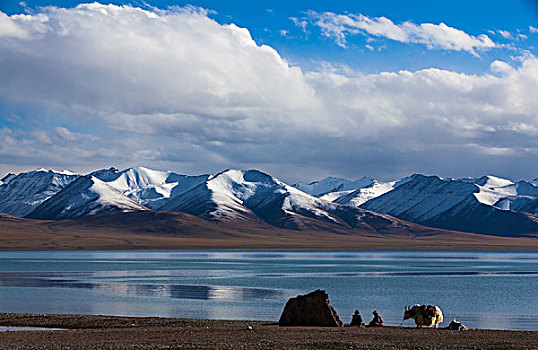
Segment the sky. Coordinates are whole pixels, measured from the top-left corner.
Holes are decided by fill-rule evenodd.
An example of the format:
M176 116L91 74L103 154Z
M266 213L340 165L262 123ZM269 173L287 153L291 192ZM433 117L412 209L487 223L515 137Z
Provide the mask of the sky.
M230 0L81 2L68 0L0 1L0 174L41 168L67 169L83 173L106 167L143 166L188 174L215 173L228 168L257 168L289 182L316 180L330 175L351 178L370 176L387 181L419 172L453 178L491 174L516 180L538 178L538 0L494 1L263 1Z

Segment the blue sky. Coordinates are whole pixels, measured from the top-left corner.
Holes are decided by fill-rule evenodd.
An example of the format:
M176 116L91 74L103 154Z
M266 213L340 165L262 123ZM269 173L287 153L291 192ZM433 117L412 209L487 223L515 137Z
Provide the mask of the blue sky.
M380 51L372 52L364 47L367 38L360 35L349 37L350 47L342 48L335 45L334 41L321 35L319 29L311 25L307 27L308 35L290 22L290 18L298 18L305 17L304 11L362 14L371 17L386 17L397 23L408 21L416 23L445 23L473 35L485 34L489 30L501 29L516 32L520 30L527 33L530 25L538 23L538 5L532 1L497 2L473 1L455 1L445 2L419 1L410 2L396 1L293 1L291 5L289 1L243 1L239 4L227 1L228 8L220 8L219 1L195 3L199 6L216 9L218 13L214 16L220 21L227 22L231 21L250 30L257 42L273 46L285 57L305 67L310 67L317 61L326 61L337 62L357 68L364 72L379 72L388 70L409 69L413 70L435 66L470 72L488 69L489 65L482 60L475 60L467 54L453 55L457 57L447 57L446 53L438 51L427 51L420 47L411 46L386 40L381 40L373 46L377 48L387 46ZM505 58L506 53L496 52L491 54ZM280 30L286 30L290 33L285 37L281 35ZM536 45L538 41L534 38L532 45Z
M515 34L529 35L529 26L538 27L538 1L528 0L508 1L467 1L459 0L442 2L425 0L408 2L400 1L254 1L250 0L234 1L203 1L109 1L105 2L121 5L126 4L148 8L153 6L163 9L172 6L197 6L211 10L210 17L215 19L220 23L233 23L248 29L256 42L274 47L283 57L305 69L316 69L320 62L332 62L351 66L365 72L395 71L401 69L415 70L425 68L436 67L471 73L488 71L491 59L508 59L516 52L506 49L496 49L481 53L478 59L465 52L445 52L441 50L426 50L420 45L409 45L379 38L372 46L379 50L371 51L364 46L368 44L366 35L349 36L349 47L343 48L335 44L334 40L323 36L319 28L309 25L306 33L294 24L293 18L301 19L307 17L306 12L313 11L320 13L331 12L338 14L361 14L371 17L386 17L397 23L408 21L416 23L443 23L475 36L485 33L498 43L508 44L513 41L505 39L498 33L492 34L488 31L502 30ZM65 1L35 0L26 2L8 1L0 1L0 10L8 14L22 13L29 8L33 9L43 6L73 7L84 1ZM520 48L535 50L538 43L537 35L517 43ZM285 35L280 31L288 31Z
M0 172L25 170L37 167L60 167L82 172L113 165L119 167L141 165L190 173L215 172L230 167L256 167L291 181L316 179L330 174L356 178L365 175L389 179L418 172L457 177L488 173L515 178L537 178L538 118L533 97L537 94L538 1L410 1L111 1L116 5L128 5L141 11L130 11L123 7L107 7L108 3L74 8L83 1L0 1L0 50L0 73L7 83L0 90L0 134L6 141L0 148Z

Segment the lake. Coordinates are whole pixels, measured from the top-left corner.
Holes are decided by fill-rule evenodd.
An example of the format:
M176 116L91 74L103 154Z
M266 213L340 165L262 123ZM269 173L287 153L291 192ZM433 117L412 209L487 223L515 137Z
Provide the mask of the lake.
M344 322L350 322L353 311L358 308L367 323L376 309L388 325L400 325L405 305L420 303L434 304L442 307L446 326L454 318L472 328L489 328L538 330L538 251L372 251L314 250L310 251L280 250L230 250L161 251L0 251L0 312L37 313L66 313L141 316L161 316L218 319L245 319L277 321L288 298L320 288L328 292L330 301ZM407 320L403 325L414 326L413 320Z

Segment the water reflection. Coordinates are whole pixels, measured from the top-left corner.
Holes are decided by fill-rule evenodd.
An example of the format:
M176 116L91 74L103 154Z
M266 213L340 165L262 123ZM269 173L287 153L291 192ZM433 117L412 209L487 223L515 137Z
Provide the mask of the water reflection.
M30 327L10 326L0 326L0 332L22 331L53 331L62 330L66 330L68 329L58 328L37 327Z
M72 279L54 279L46 278L51 276L58 277L59 273L48 273L44 276L40 276L36 273L0 273L0 286L7 287L44 288L58 288L89 289L107 291L122 295L184 299L218 300L233 301L243 301L247 300L251 301L267 299L274 299L282 296L282 291L270 289L224 286L190 285L164 284L142 284L86 282Z
M414 271L410 272L367 272L333 273L287 273L273 274L269 273L265 274L258 274L257 277L269 277L276 278L289 277L293 278L304 277L375 277L387 277L410 276L442 276L446 277L457 276L522 276L529 275L538 276L538 271L433 271L429 272Z

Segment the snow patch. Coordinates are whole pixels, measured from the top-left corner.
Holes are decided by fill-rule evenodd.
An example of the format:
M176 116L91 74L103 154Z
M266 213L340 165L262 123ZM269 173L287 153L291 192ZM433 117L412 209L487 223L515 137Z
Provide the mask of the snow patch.
M515 184L511 181L507 179L502 178L489 175L486 175L476 180L474 183L480 186L491 189L504 187L507 186Z
M93 183L88 190L94 193L99 197L94 202L102 204L106 206L114 206L119 208L123 211L132 211L147 210L143 207L141 205L130 199L120 192L116 190L111 186L95 177L91 176L91 180ZM81 194L82 199L87 199L89 198L86 194Z
M369 200L380 196L394 189L397 181L385 182L379 182L375 181L371 185L357 190L347 195L338 198L336 202L353 206L358 207Z
M350 180L342 178L334 177L327 177L327 178L317 181L309 183L301 182L296 183L293 187L297 188L302 191L315 196L319 197L325 194L334 192L351 191L370 185L374 180L368 177L364 177L356 180Z
M36 169L35 172L51 172L56 174L69 175L80 175L80 174L73 172L69 170L62 170L60 171L52 169L38 168L40 169Z

